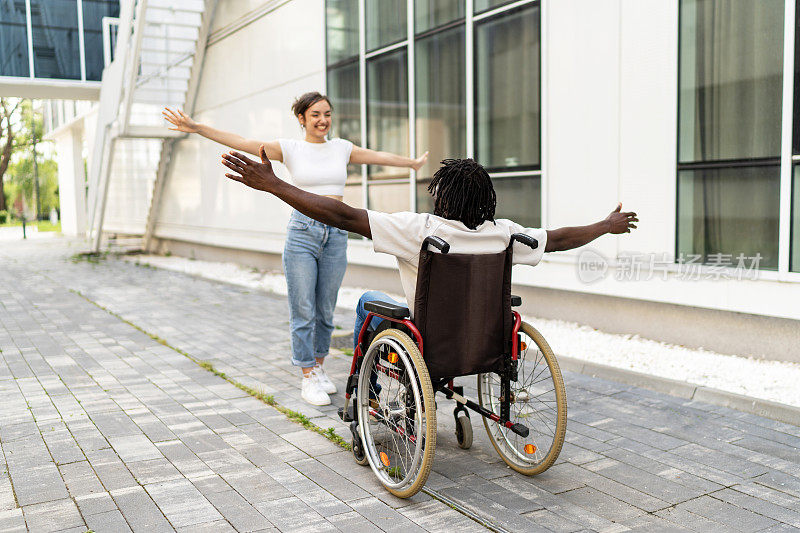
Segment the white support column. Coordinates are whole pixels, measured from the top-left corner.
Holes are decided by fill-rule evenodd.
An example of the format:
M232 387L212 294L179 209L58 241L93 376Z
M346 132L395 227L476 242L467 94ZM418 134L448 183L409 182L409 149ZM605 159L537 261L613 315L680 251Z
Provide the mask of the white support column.
M366 35L365 31L366 11L366 0L359 0L359 93L361 144L362 147L368 147L367 132L367 115L366 60ZM361 164L362 182L362 208L368 209L368 185L367 187L368 174L367 165Z
M72 236L85 236L87 213L86 206L86 179L82 154L83 136L83 121L79 121L73 126L65 129L55 136L58 170L60 210L62 234Z
M783 74L783 100L780 187L779 230L779 274L782 279L786 279L789 269L790 243L792 173L793 90L794 82L795 0L786 0L785 5L784 27Z
M473 20L474 6L473 0L466 0L465 68L465 84L466 92L465 96L466 116L466 158L475 158L474 139L475 130L474 103L474 24Z
M414 10L415 9L414 0L407 0L407 58L408 102L409 130L409 155L412 159L417 157L416 148L416 110L415 106L416 100L415 73L415 56L414 27L415 23ZM416 171L410 168L409 177L409 201L410 211L416 212Z

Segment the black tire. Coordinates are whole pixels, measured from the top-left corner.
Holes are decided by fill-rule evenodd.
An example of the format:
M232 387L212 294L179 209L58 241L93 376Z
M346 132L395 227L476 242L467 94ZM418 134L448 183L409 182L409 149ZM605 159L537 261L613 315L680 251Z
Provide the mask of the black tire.
M459 447L463 449L467 449L471 448L473 441L473 431L470 419L466 414L458 414L455 416L456 426L456 436Z
M567 420L567 399L563 380L557 360L545 339L535 328L523 322L519 333L527 346L520 350L518 361L519 380L511 383L511 393L514 398L511 407L511 422L526 425L530 431L528 437L522 437L488 418L484 418L484 423L491 442L502 459L513 469L526 475L535 475L545 471L556 461L564 442ZM495 374L480 374L478 378L478 394L480 406L499 414L500 405L499 390L499 377Z
M436 444L436 410L434 400L434 393L426 366L417 347L407 334L391 327L375 336L361 363L355 407L358 411L359 430L366 456L373 471L387 490L397 497L407 498L417 493L427 481L433 461Z

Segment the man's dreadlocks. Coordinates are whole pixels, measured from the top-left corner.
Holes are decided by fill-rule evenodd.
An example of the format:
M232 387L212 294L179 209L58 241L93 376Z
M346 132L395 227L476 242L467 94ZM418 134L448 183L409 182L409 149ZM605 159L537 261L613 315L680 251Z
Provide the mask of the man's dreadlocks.
M435 173L431 182L428 187L428 191L434 196L434 214L448 219L461 221L468 229L475 229L486 220L494 221L496 202L496 195L490 177L484 168L472 159L446 159L441 161L442 167Z

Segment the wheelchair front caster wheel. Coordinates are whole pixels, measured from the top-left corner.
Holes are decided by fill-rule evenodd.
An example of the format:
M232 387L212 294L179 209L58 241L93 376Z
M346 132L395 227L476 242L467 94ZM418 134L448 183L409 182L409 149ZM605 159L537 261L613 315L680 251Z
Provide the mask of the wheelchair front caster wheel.
M458 414L455 416L456 426L456 436L459 447L463 449L468 449L472 446L473 440L473 433L470 418L465 414Z
M357 423L353 422L351 427L352 437L352 444L351 446L354 459L356 463L362 466L365 466L369 464L362 441L358 433L357 427L353 428Z

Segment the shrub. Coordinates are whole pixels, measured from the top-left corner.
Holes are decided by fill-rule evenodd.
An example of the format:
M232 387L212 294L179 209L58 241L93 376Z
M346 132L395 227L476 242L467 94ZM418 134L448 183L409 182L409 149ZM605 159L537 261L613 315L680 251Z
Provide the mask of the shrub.
M7 210L0 210L0 225L5 224L9 221L9 215Z

